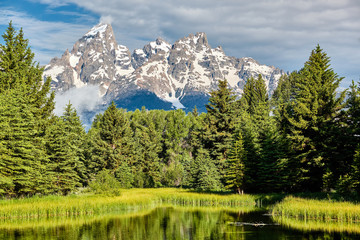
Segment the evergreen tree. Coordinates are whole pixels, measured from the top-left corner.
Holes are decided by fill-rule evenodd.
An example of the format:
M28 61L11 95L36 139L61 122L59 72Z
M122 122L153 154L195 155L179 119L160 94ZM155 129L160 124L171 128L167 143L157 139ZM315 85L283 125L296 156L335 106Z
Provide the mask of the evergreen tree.
M165 175L164 180L167 186L177 186L181 185L184 178L185 177L184 162L188 160L188 153L190 146L188 146L188 141L190 125L191 124L190 119L183 110L179 109L179 110L168 111L166 117L166 125L164 130L163 139L163 156L165 165L165 169L163 170Z
M242 97L240 101L240 104L249 114L254 115L268 115L269 113L269 105L267 89L265 83L265 82L260 74L256 80L252 77L248 79L244 87L244 91Z
M347 98L345 108L342 112L341 117L337 119L337 124L334 138L336 139L334 146L333 158L336 160L329 166L333 173L333 178L337 180L338 190L344 194L349 193L359 192L360 188L356 182L359 167L359 147L358 143L360 142L360 86L352 82L350 89L347 93Z
M61 117L65 125L63 130L66 132L68 141L72 147L72 151L75 153L77 160L75 169L80 178L82 183L86 183L88 177L86 171L84 163L85 159L84 152L84 147L85 137L86 133L79 116L75 108L70 103L65 106L63 115Z
M11 21L8 28L2 36L5 44L0 46L0 97L4 102L1 113L0 145L2 160L0 164L3 166L0 174L6 182L8 195L31 195L37 193L46 193L48 188L47 183L49 182L46 173L47 156L45 152L44 135L47 123L52 114L54 103L53 101L54 93L49 94L50 88L50 77L44 84L42 76L43 70L38 64L33 61L34 55L28 45L28 40L25 39L22 29L18 32L13 28Z
M50 126L47 130L47 149L49 157L50 162L47 167L47 171L51 177L51 188L54 193L60 193L65 195L74 190L78 187L81 186L80 182L80 178L76 170L76 169L81 163L72 143L70 137L72 133L66 131L66 124L63 119L57 118L54 124Z
M46 193L48 180L46 173L47 158L43 142L38 133L38 123L33 113L35 110L28 103L24 97L22 92L18 92L18 89L14 90L10 89L0 94L0 154L1 158L0 165L0 175L2 179L4 189L0 190L6 195L11 196L32 195L38 193Z
M336 91L342 78L339 78L330 67L330 60L326 53L318 45L312 52L308 61L304 64L304 68L292 75L293 81L295 87L292 94L294 96L289 103L289 107L292 111L287 111L285 115L288 126L289 132L288 136L292 143L292 150L294 148L295 164L290 164L296 167L300 171L296 175L299 180L299 189L317 191L323 189L323 177L327 174L331 174L326 170L331 160L331 146L333 143L326 140L331 140L331 127L339 112L342 107L342 102L344 98L344 94L338 98L336 96Z
M223 186L220 180L220 175L216 166L211 159L207 150L203 149L199 149L198 155L195 159L191 164L190 168L191 174L191 181L190 179L191 184L190 186L195 189L204 191L215 190L219 190L223 188Z
M160 143L160 137L155 127L155 123L149 118L146 126L142 126L140 131L139 128L135 134L137 158L137 160L134 164L135 170L135 186L140 187L157 187L161 186L161 177L160 173L162 166L160 162L159 154L162 149Z
M84 162L83 144L85 139L85 131L81 123L80 119L72 105L69 103L64 110L63 116L57 118L47 130L47 150L50 162L48 168L49 173L52 178L52 183L53 191L57 193L67 194L83 184L80 183L86 183L87 177Z
M117 109L113 102L105 111L103 114L97 117L87 135L87 145L85 155L87 159L85 164L90 170L90 178L94 178L97 172L106 169L110 170L113 175L122 183L124 187L130 187L132 179L131 166L134 161L133 147L134 147L131 128L130 127L130 123L127 115L123 109Z
M244 177L245 168L244 161L246 154L245 150L243 146L243 142L241 134L238 134L238 136L230 152L227 165L226 174L225 179L226 177L226 188L235 190L237 193L241 194L243 193Z
M232 137L235 127L235 114L234 107L235 97L230 89L226 80L220 81L219 80L218 90L212 91L210 94L209 102L206 106L207 112L206 116L204 120L204 128L202 132L202 141L206 149L209 150L210 156L211 158L216 159L215 163L219 170L222 177L224 176L224 169L228 155L232 142Z
M11 21L6 31L2 36L6 45L0 45L0 93L10 89L16 89L21 90L28 99L28 104L32 105L37 109L34 113L36 117L39 117L39 120L48 118L51 114L54 108L54 95L53 91L49 96L51 79L49 77L44 83L42 75L44 69L39 67L38 63L34 62L34 55L28 45L28 40L24 38L24 34L21 28L18 34Z

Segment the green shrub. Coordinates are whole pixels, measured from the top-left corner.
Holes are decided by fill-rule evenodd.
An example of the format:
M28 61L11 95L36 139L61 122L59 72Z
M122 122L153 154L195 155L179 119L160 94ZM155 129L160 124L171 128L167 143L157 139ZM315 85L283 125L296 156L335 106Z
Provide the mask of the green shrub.
M120 194L120 189L121 185L120 184L113 175L110 171L105 169L105 170L100 171L96 176L95 180L92 181L89 185L89 187L94 193L99 194L114 195L119 196Z

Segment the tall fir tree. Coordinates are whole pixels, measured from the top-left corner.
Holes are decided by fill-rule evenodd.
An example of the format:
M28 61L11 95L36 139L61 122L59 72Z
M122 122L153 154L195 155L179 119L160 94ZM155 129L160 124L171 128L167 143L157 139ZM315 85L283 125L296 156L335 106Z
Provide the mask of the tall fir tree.
M44 83L42 75L44 69L40 68L39 64L34 61L34 54L28 45L28 40L24 38L24 34L21 28L18 34L10 21L7 31L2 35L5 45L0 45L0 93L10 89L16 89L20 87L28 99L28 104L33 105L36 109L36 117L39 117L39 120L46 119L51 115L54 108L54 93L50 91L50 85L51 79L48 77Z
M47 193L48 185L48 177L46 173L46 166L48 162L44 146L44 140L39 136L37 120L33 113L35 111L23 96L22 92L18 92L18 89L12 89L0 94L0 175L5 180L7 187L1 191L7 196L16 196L33 195L37 193Z
M79 160L76 152L69 137L70 133L66 131L66 124L61 118L57 118L54 122L47 130L47 150L49 158L49 163L47 167L47 172L50 174L51 190L53 193L66 195L77 188L81 186L80 182L80 178L76 170L76 167L81 164Z
M43 70L34 60L34 55L28 45L28 40L25 39L22 29L18 33L10 22L7 31L2 35L5 44L0 46L0 96L5 103L1 107L5 109L0 114L2 130L0 135L2 162L4 172L9 171L4 175L7 181L12 187L11 194L18 195L29 195L37 193L46 193L48 180L46 174L47 157L45 152L44 135L47 123L52 115L52 111L54 107L54 94L50 92L50 77L44 84L42 76ZM12 166L14 170L8 171Z
M191 162L190 169L191 177L190 182L190 186L195 189L203 191L219 190L223 189L223 185L221 182L221 177L217 168L210 156L207 150L201 148L198 152L197 157Z
M212 159L216 160L215 163L223 179L225 171L225 166L232 143L235 126L235 114L234 103L236 98L232 91L228 86L227 80L219 80L218 89L210 92L209 102L206 106L207 112L204 121L203 129L201 138L205 149L208 150Z
M283 157L284 151L282 137L278 134L278 130L274 118L270 113L270 102L267 91L266 84L260 74L257 79L249 78L244 87L244 92L241 98L237 102L239 107L238 109L239 120L237 125L238 131L243 137L243 144L246 151L246 156L244 159L244 169L245 175L243 187L246 191L254 192L269 191L279 191L283 185L285 176L281 175L284 171L282 170L284 163Z
M70 103L65 106L63 115L55 120L52 125L48 127L46 136L47 138L46 145L50 162L48 168L48 170L52 178L52 188L55 193L67 194L86 183L87 177L84 162L83 144L85 140L85 131L81 123L80 119L72 105Z
M333 178L337 180L338 190L345 194L348 193L360 193L360 184L355 182L359 180L358 176L360 167L359 163L360 161L359 154L360 150L359 146L360 138L360 83L356 84L353 81L347 94L347 98L344 110L342 112L341 117L337 119L336 134L336 144L334 148L338 151L334 151L333 157L337 160L330 166L333 173Z
M243 146L243 142L241 133L239 133L231 149L229 156L227 165L225 179L226 177L226 188L234 190L239 194L243 193L245 166L244 164L246 156L246 152Z
M84 184L88 181L88 176L87 171L84 164L85 160L84 151L84 146L85 138L86 134L85 129L76 110L70 102L66 106L63 114L60 118L62 119L65 124L64 130L67 134L67 138L69 143L71 144L72 150L75 154L77 160L75 169L80 178L82 183Z
M344 97L344 92L339 98L336 91L342 79L330 68L330 59L324 51L318 45L311 53L308 61L304 64L304 68L297 73L292 74L294 87L292 95L294 96L288 104L291 111L284 112L289 131L288 136L294 151L294 167L300 171L296 174L294 174L299 181L297 186L302 190L318 191L324 189L323 181L325 175L331 174L328 169L329 163L332 161L331 156L331 145L335 143L330 142L331 138L331 126L341 110Z
M125 111L121 109L117 109L114 102L105 110L105 112L97 117L87 135L87 145L85 155L87 159L85 163L89 170L89 176L93 179L97 172L102 170L107 169L122 183L124 187L129 187L131 180L131 166L134 161L134 146L129 119Z

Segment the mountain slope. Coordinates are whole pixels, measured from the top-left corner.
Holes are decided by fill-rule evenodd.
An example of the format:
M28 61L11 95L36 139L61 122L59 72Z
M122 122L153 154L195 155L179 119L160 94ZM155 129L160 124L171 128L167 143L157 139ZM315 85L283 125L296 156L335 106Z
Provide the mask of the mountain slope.
M172 45L160 38L146 45L141 49L137 49L131 54L128 48L117 44L111 25L105 24L99 24L93 28L75 43L71 52L67 50L61 58L55 58L45 67L44 77L51 76L53 80L52 87L58 92L64 92L71 88L79 88L89 85L99 85L99 93L106 105L113 100L120 106L132 110L143 105L149 109L158 108L184 108L189 111L196 105L202 110L209 96L209 92L217 88L218 79L227 79L235 94L240 96L247 79L252 76L257 77L260 73L265 80L270 94L274 90L280 77L285 73L277 68L260 64L252 58L240 58L230 57L225 54L221 47L212 48L209 44L205 33L192 34L177 41Z

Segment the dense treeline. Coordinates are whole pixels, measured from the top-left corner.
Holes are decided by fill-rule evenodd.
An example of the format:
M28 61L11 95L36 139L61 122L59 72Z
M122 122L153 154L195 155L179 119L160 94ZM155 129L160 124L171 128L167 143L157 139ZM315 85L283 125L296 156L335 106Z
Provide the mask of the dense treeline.
M43 69L33 61L34 56L21 29L18 33L11 24L3 36L5 44L0 47L0 195L10 197L40 194L67 194L83 186L98 186L105 182L124 188L139 187L186 187L201 190L219 190L230 189L239 193L248 192L338 191L342 193L359 194L360 187L360 87L353 82L349 90L338 94L337 90L342 79L330 68L330 59L319 45L315 48L301 70L282 77L272 97L268 96L265 83L261 76L248 79L240 99L236 99L226 80L220 81L217 90L213 91L206 107L207 113L198 113L196 107L190 114L180 110L167 111L142 109L131 112L116 108L113 102L103 113L96 116L90 130L86 133L77 113L69 102L61 117L53 116L54 94L50 92L50 79L42 80Z

